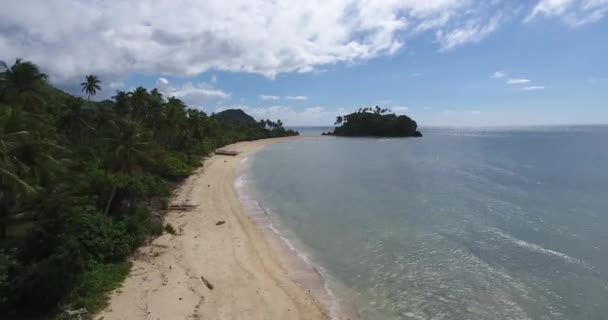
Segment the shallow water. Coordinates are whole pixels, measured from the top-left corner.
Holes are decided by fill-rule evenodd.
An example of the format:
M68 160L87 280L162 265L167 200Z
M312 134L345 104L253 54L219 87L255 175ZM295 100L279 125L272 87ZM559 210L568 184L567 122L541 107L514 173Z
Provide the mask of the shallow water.
M608 127L560 127L501 129L426 129L422 139L380 139L321 137L273 144L249 157L244 180L251 193L284 236L315 263L342 304L351 307L362 319L606 319L608 305Z

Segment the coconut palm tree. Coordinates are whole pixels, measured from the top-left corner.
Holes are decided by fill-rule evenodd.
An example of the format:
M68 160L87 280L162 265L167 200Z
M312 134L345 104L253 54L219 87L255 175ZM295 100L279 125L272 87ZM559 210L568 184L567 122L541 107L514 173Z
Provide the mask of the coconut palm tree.
M135 120L140 120L143 118L148 107L148 103L150 99L150 95L146 89L140 86L136 88L136 89L129 93L130 101L131 106L132 110L131 118Z
M23 140L32 134L28 131L22 129L23 120L18 111L10 107L2 106L3 108L0 118L0 239L5 238L9 218L22 197L34 191L34 189L19 173L20 169L24 167L17 155L17 151L20 147Z
M23 105L34 102L40 102L42 100L38 94L42 85L47 81L47 74L42 73L36 65L28 61L23 61L17 58L12 67L6 69L2 74L0 84L0 100L3 100L7 102L19 103Z
M85 82L81 83L82 88L82 92L84 92L87 94L87 98L89 101L91 96L95 96L97 92L101 90L101 85L100 87L101 82L96 75L87 75L85 78Z
M112 136L109 140L111 148L111 154L110 158L115 171L120 174L133 175L140 173L145 163L154 163L152 152L153 146L148 135L148 131L138 122L131 120L110 121ZM107 216L117 193L118 185L114 185L112 189L104 211Z

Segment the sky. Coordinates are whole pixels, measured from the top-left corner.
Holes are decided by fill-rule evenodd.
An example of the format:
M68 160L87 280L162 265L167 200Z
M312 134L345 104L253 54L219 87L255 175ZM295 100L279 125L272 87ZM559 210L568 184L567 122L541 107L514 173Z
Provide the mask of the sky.
M4 2L0 10L0 58L9 64L18 57L37 63L56 87L81 96L79 85L86 74L96 74L102 81L102 90L96 99L110 98L118 90L130 90L138 86L157 88L165 95L178 97L191 106L211 113L230 108L240 108L257 118L281 119L287 126L332 125L336 116L364 107L377 105L414 118L420 126L487 126L577 124L608 124L608 0L310 0L306 1L268 0L95 0L21 0Z

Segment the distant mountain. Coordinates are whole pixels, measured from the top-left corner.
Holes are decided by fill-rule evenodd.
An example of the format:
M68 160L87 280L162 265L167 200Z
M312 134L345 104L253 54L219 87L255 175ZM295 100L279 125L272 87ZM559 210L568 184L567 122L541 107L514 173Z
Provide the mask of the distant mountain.
M336 120L336 126L334 131L325 135L348 136L365 136L388 137L422 137L422 135L417 129L417 123L409 117L405 115L397 115L393 113L388 109L382 109L376 105L375 109L369 108L360 109L356 112L343 116L338 116Z
M229 109L220 112L213 115L215 118L229 121L242 122L256 122L256 120L251 116L244 112L243 110L239 109Z

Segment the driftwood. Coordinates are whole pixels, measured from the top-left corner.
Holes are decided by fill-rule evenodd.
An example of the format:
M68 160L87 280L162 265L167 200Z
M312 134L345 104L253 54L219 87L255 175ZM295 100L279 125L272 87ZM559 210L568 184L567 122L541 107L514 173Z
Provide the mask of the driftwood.
M239 152L235 151L220 149L219 149L214 152L218 155L220 155L235 156L239 154Z
M217 226L222 225L226 223L224 220L221 220L217 222L216 223Z
M82 315L87 313L89 311L85 308L80 308L82 309L72 310L65 310L66 314L69 316L77 316L75 317L79 320L81 320L83 319Z
M201 279L202 281L208 289L213 290L214 286L203 276L201 276Z
M198 205L188 204L172 204L168 206L168 210L187 211L195 209Z

